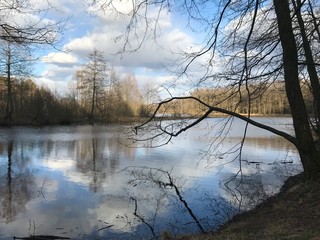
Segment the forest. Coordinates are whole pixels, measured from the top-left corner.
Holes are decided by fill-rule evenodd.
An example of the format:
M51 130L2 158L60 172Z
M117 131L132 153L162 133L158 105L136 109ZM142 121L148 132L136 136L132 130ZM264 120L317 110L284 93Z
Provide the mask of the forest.
M142 97L136 85L134 76L128 76L107 87L101 95L97 99L97 105L91 114L92 100L85 98L88 96L77 89L71 90L65 95L58 94L53 92L48 88L36 85L34 81L29 78L24 80L12 78L10 100L9 99L5 76L0 78L0 106L1 125L35 125L83 123L92 123L92 121L102 123L116 123L133 121L139 114L139 108L142 104ZM136 89L137 96L130 89Z
M230 87L206 88L200 88L191 92L190 96L200 100L207 104L238 113L238 114L256 116L277 116L288 115L291 113L285 91L285 86L283 81L279 81L271 83L265 82L261 84L256 84L250 85L249 91L243 86L242 86L237 94L229 94L230 90ZM189 99L185 99L182 101L173 101L167 104L164 104L158 111L166 116L187 117L197 117L203 115L207 108L200 102ZM309 87L306 83L302 83L303 94L306 100L308 112L312 115L313 107L312 95ZM209 115L212 116L218 116L223 114L218 112L214 112Z
M0 123L7 126L16 125L36 125L59 124L68 124L75 123L80 124L91 123L110 123L129 122L134 120L140 113L143 102L142 95L138 87L136 79L134 75L128 75L120 77L114 69L108 66L101 51L93 50L88 57L88 62L81 66L75 71L73 79L70 81L67 93L61 94L52 91L48 88L43 86L38 86L32 79L32 74L29 74L28 65L25 64L26 58L18 58L13 49L16 47L12 42L5 52L6 57L1 72L5 73L0 76Z
M69 90L63 94L55 92L43 86L39 86L33 81L28 58L28 48L21 48L21 45L3 41L5 46L2 50L2 58L0 82L0 124L8 126L15 125L79 124L92 123L127 123L136 121L140 118L151 117L160 98L158 93L151 83L143 89L138 87L138 80L132 73L122 76L105 60L103 52L93 49L88 56L87 61L75 70L73 78L69 83ZM290 110L285 92L283 81L269 83L264 81L249 86L250 92L243 86L234 94L229 95L230 90L229 86L212 88L200 88L191 91L190 95L212 105L242 114L251 114L261 116L290 114ZM198 102L187 99L183 101L166 104L159 112L164 117L196 117L203 114L205 107ZM313 110L312 96L308 84L302 82L302 87L309 111Z
M109 75L104 77L98 84L93 84L94 80L80 76L84 69L81 69L75 73L75 78L70 84L70 88L65 95L53 92L48 88L42 86L38 86L31 78L11 78L10 93L8 90L8 80L3 75L0 79L0 113L1 125L35 125L58 124L69 124L73 123L77 124L94 123L128 123L143 118L150 117L155 109L156 103L149 103L137 84L137 80L134 75L128 75L121 78L118 76L114 69L109 70ZM291 114L285 93L283 81L269 86L265 86L261 95L261 86L259 86L260 91L256 97L251 96L250 114L254 116L270 116ZM247 96L245 96L246 91L243 89L242 101L236 96L231 97L226 101L223 99L228 88L219 88L203 88L193 91L190 95L196 97L209 104L242 114L248 114ZM180 116L192 117L201 115L206 110L201 103L187 99L179 102L172 102L164 106L160 111L164 117L182 117ZM309 111L312 112L312 99L306 84L303 88ZM258 86L251 86L252 90ZM212 114L213 117L218 114Z
M18 125L76 124L97 123L127 123L137 121L141 118L150 118L155 110L160 97L156 89L150 84L143 89L138 88L138 81L133 74L120 77L114 68L110 67L104 57L103 52L93 49L88 56L88 61L76 69L66 94L60 94L42 86L38 86L32 79L32 74L25 63L27 55L15 55L15 46L11 43L4 53L6 57L3 66L2 72L7 74L0 75L0 124L5 126ZM270 82L263 81L262 83L251 84L248 90L244 85L234 94L229 94L232 90L229 86L212 88L199 88L190 92L190 96L194 97L208 104L241 114L250 114L258 116L283 115L291 113L285 91L284 81ZM173 102L164 105L158 112L164 117L198 117L206 111L206 107L201 103L188 99L183 101ZM313 110L312 94L307 83L302 81L301 86L308 110L311 114ZM210 116L221 115L221 113L214 113ZM21 48L17 53L21 54Z
M61 94L53 91L43 86L38 86L32 79L33 74L30 68L30 49L19 44L2 41L4 44L1 53L3 57L0 63L0 103L1 107L0 114L0 124L8 126L15 125L29 125L102 123L126 123L136 121L140 118L151 117L160 99L160 95L154 86L150 83L142 89L138 87L138 79L132 74L121 76L106 60L103 52L93 49L87 57L87 61L75 70L73 78L69 83L68 93ZM241 86L239 91L234 91L234 87L226 86L197 88L189 93L192 97L199 99L207 104L218 107L241 114L249 114L261 116L290 114L290 109L286 95L284 81L273 82L265 81L254 83L249 86ZM207 108L203 104L189 99L164 105L158 112L164 117L197 117L203 114ZM301 87L309 113L313 112L313 98L307 81L301 81ZM210 116L219 114L215 113Z

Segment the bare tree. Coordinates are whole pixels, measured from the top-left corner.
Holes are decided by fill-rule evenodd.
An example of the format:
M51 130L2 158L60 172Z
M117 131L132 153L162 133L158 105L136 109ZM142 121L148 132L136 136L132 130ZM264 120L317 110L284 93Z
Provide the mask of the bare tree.
M6 112L4 118L6 124L10 126L13 122L14 103L13 100L14 90L14 86L13 82L20 78L20 79L29 77L32 71L31 66L34 60L31 56L31 50L28 45L23 45L9 42L5 41L0 41L3 44L0 48L0 56L2 56L0 63L0 71L5 77L5 84L7 89L6 94Z
M107 63L104 58L103 53L95 49L88 55L89 63L82 66L82 68L77 71L75 75L78 83L78 88L80 92L81 100L83 104L89 104L90 114L89 113L90 122L93 123L95 118L95 115L98 109L102 114L104 106L102 106L104 103L105 92L108 79L109 71Z
M24 1L16 0L11 1L0 1L0 36L2 60L0 62L0 71L6 76L7 98L6 111L5 118L6 124L12 124L13 120L13 78L26 78L30 76L31 72L30 63L36 60L35 54L30 54L33 52L40 46L50 46L55 48L59 39L59 35L63 28L65 21L53 21L47 18L46 15L52 8L49 2L44 2L47 6L39 8L40 7L33 6L32 2L28 0Z
M132 1L132 10L128 12L129 18L128 26L124 35L125 44L122 51L137 51L147 38L148 34L157 35L161 13L174 12L186 16L186 25L203 37L198 45L182 55L180 69L178 76L183 79L188 79L197 83L190 87L204 86L209 87L224 86L223 99L219 101L204 101L194 97L173 97L160 103L151 118L155 118L167 104L173 104L178 101L192 100L197 102L206 109L200 117L188 122L183 120L178 124L164 126L160 124L155 124L150 120L135 128L136 132L147 127L151 124L158 132L154 137L169 135L169 140L197 124L214 112L218 112L242 119L249 124L268 130L290 141L298 150L307 180L314 180L320 178L320 150L318 145L319 121L319 95L318 60L315 56L319 51L319 26L318 15L320 8L316 1L284 0L261 0L243 1L221 0L214 1L206 0L174 1L166 0L152 1ZM271 86L274 82L285 80L285 89L293 121L294 135L290 135L286 133L256 122L251 119L251 104L252 100L264 94L263 86ZM301 87L304 82L308 84L314 101L314 113L307 112L306 104ZM222 101L227 101L232 97L237 97L237 103L232 111L216 107ZM120 14L125 14L116 8L113 0L104 0L101 9L112 8ZM236 113L236 109L245 103L245 116ZM145 29L143 36L138 35L136 29L142 25ZM158 10L158 15L148 15L153 10ZM193 74L193 69L197 69L203 75ZM241 145L244 143L247 129L246 127ZM220 70L216 71L217 60L219 60ZM239 90L245 88L245 95ZM133 38L136 45L130 43ZM241 161L241 147L239 157Z
M138 115L138 110L142 103L142 97L139 89L137 83L136 77L133 75L128 75L122 80L121 85L122 83L122 96L125 102L127 102L130 108L133 113L133 115Z

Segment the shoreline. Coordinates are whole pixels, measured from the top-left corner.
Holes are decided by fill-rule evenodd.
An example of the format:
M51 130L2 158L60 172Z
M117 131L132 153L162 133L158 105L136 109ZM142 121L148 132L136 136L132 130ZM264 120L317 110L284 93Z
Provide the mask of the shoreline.
M287 179L281 188L280 192L275 195L268 198L251 210L239 214L235 216L230 220L221 226L218 230L202 234L189 235L172 238L164 235L163 240L168 240L172 239L181 240L238 240L268 240L272 239L276 240L280 239L287 240L320 240L320 206L319 202L320 196L320 180L313 182L304 182L303 178L303 174L298 174Z

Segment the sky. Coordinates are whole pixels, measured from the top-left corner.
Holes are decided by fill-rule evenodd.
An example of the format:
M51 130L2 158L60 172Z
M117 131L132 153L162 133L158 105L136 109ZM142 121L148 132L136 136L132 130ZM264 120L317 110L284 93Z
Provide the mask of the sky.
M41 62L37 63L35 68L37 76L36 79L37 84L47 87L56 92L62 94L68 91L69 82L71 81L75 72L81 65L87 61L87 56L94 48L104 53L105 58L111 67L121 76L128 74L134 74L137 80L138 85L142 90L147 83L156 87L169 82L176 77L171 71L178 67L178 56L176 53L180 50L185 50L193 44L195 38L185 26L181 19L165 11L159 16L158 35L155 42L152 37L146 39L140 50L130 53L116 54L124 45L124 41L117 38L124 33L129 22L129 18L115 15L115 13L107 9L100 12L96 6L87 6L83 1L73 0L56 0L51 3L54 8L45 16L53 20L64 19L68 18L59 43L57 49L51 48L47 49L41 58ZM117 7L126 14L129 10L129 6L127 1L115 1ZM139 26L134 30L138 37L141 37L145 31L145 26ZM158 13L158 9L151 9L147 16L156 17ZM43 0L31 0L36 4L42 5ZM136 38L132 38L129 43L133 45L136 43ZM172 95L175 90L171 90Z
M110 67L121 77L128 75L134 75L142 92L146 86L162 89L161 95L162 99L173 96L190 95L191 87L216 87L227 83L220 81L212 81L215 73L227 70L229 56L243 54L243 49L228 49L228 44L233 45L233 35L228 43L223 37L228 35L236 23L238 36L246 35L248 26L252 18L252 14L247 14L248 21L243 19L238 26L238 11L232 8L229 14L225 14L218 31L218 38L213 37L216 33L216 28L222 9L222 5L215 5L214 1L201 1L189 9L184 9L187 3L183 1L163 1L173 3L169 12L165 7L159 12L159 6L149 8L146 16L152 21L148 21L148 34L145 39L146 23L140 17L137 25L130 29L130 34L126 45L125 38L121 38L128 28L131 19L129 14L133 3L146 2L142 0L25 0L16 2L27 3L35 9L44 9L50 4L49 12L41 12L42 17L30 13L24 14L35 22L52 22L62 20L66 22L58 37L59 41L55 48L51 47L36 51L41 54L41 59L35 66L35 80L38 85L45 86L57 93L63 94L68 92L70 84L74 77L76 70L88 61L88 55L95 49L103 53ZM21 25L26 19L17 14L11 16L4 10L2 5L13 1L0 1L0 19L9 23L16 22ZM188 72L177 82L177 74L186 64L190 63L191 59L192 64L188 66ZM135 50L142 38L144 42L137 51L119 53L125 45L127 50ZM113 11L110 6L105 6L101 11L102 4L111 1L118 12ZM262 23L268 26L262 18L261 24L256 24L255 32L263 31ZM154 31L153 19L157 19L157 29ZM182 53L189 55L189 61L182 62L187 58ZM225 44L225 48L220 49L219 44ZM192 58L196 54L198 54L194 62ZM158 2L162 1L148 1L148 3ZM143 9L139 14L144 14ZM217 40L218 44L212 44Z

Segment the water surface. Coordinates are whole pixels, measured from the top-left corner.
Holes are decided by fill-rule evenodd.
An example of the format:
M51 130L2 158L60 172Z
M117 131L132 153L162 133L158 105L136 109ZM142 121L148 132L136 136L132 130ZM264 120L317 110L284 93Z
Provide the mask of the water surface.
M123 144L127 137L122 134L125 126L63 126L38 128L18 127L0 129L0 239L11 239L15 237L25 237L31 235L53 235L81 239L154 239L166 230L173 235L177 234L206 231L218 226L232 216L237 210L250 208L266 197L277 192L285 179L301 170L296 151L293 146L281 138L254 127L249 127L240 162L238 148L243 136L244 123L235 120L233 127L224 129L223 136L214 142L221 129L220 119L214 118L204 122L160 148L138 148L134 146L129 147ZM258 120L290 133L292 129L290 118L259 118ZM237 172L239 177L233 178ZM219 131L211 127L216 126Z

